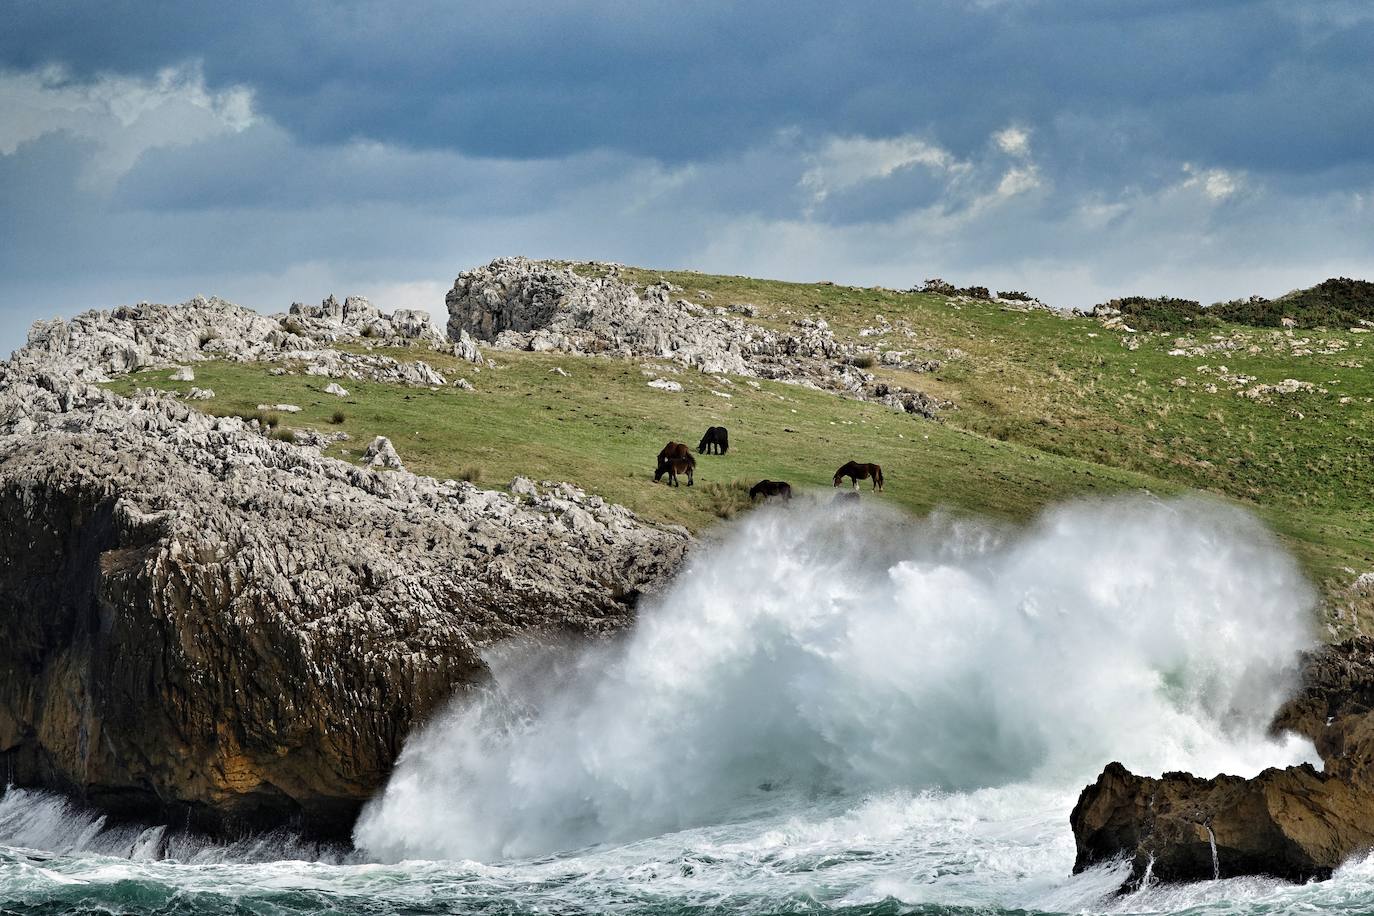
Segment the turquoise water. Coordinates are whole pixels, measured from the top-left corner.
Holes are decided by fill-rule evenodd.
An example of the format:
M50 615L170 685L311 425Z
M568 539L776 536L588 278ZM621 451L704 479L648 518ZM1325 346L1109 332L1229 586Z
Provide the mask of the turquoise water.
M12 791L0 804L0 827L6 840L46 837L48 845L75 847L59 854L11 845L0 847L0 912L20 914L717 914L828 913L846 914L963 913L1374 913L1374 864L1361 860L1342 869L1330 882L1301 886L1251 878L1151 889L1120 898L1112 894L1124 871L1109 867L1071 878L1072 848L1062 796L1018 788L959 795L888 795L855 805L829 804L743 823L682 831L622 845L497 864L429 860L384 864L357 861L358 853L315 861L274 857L307 851L278 836L229 847L170 842L177 859L152 860L159 842L140 832L99 832L97 821L42 795Z

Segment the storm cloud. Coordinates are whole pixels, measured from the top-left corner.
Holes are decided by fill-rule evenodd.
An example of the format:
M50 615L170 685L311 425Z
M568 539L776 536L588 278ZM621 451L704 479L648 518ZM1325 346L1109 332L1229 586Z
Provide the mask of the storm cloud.
M1028 289L1059 305L1085 305L1122 292L1171 293L1205 299L1278 292L1335 274L1374 276L1374 13L1366 3L1142 0L949 0L903 4L537 2L500 4L76 3L15 0L0 36L0 347L16 346L32 318L143 299L175 301L210 292L270 311L332 292L368 294L386 307L442 308L442 293L459 270L500 254L609 259L655 266L904 286L938 275L960 282Z

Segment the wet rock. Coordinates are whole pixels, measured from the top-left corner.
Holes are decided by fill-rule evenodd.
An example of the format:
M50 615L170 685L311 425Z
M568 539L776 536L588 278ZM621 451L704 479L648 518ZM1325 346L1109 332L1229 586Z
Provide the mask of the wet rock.
M1320 771L1309 765L1268 769L1252 779L1223 775L1205 779L1184 773L1169 773L1158 779L1134 775L1117 762L1109 765L1094 784L1084 788L1070 818L1077 846L1075 872L1124 855L1132 863L1130 886L1147 879L1186 881L1245 875L1267 875L1295 881L1327 878L1344 860L1374 848L1374 712L1374 639L1363 637L1314 651L1305 660L1301 691L1277 713L1274 730L1294 732L1312 739L1324 765Z

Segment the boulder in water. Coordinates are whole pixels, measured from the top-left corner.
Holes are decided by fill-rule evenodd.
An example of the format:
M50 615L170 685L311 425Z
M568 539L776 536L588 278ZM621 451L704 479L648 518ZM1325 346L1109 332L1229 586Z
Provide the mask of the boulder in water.
M1133 865L1128 887L1147 879L1186 881L1262 874L1294 881L1326 878L1349 857L1374 848L1374 711L1374 638L1361 637L1310 653L1305 661L1302 690L1277 713L1274 728L1311 738L1325 766L1320 771L1310 765L1267 769L1251 779L1222 775L1207 779L1184 773L1167 773L1159 778L1137 776L1115 761L1082 793L1070 817L1077 847L1075 871L1125 856Z

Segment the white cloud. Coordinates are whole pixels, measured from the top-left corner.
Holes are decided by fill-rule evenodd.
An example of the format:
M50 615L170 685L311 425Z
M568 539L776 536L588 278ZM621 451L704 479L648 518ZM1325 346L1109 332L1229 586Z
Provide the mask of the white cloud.
M921 166L938 173L955 174L966 171L968 166L940 147L910 135L876 139L862 137L832 137L810 158L811 166L800 179L801 186L810 192L814 201L819 204L832 193L870 181L889 177L900 170Z
M1185 163L1182 168L1185 174L1189 176L1182 184L1183 188L1197 189L1208 199L1215 202L1223 201L1237 194L1243 187L1243 177L1238 173L1218 168L1200 169L1189 163Z
M1041 183L1038 170L1034 165L1013 168L1005 172L998 184L997 195L1002 198L1009 198L1038 188Z
M59 67L24 73L0 73L0 155L12 155L20 145L61 130L95 144L97 151L81 180L85 189L108 190L148 149L191 144L249 127L254 121L252 92L240 86L216 92L208 90L198 65L163 69L152 79L106 76L87 84L72 82Z
M1013 125L993 134L993 141L1003 153L1020 158L1028 156L1030 152L1030 135L1028 130Z

